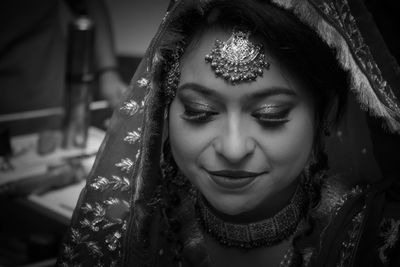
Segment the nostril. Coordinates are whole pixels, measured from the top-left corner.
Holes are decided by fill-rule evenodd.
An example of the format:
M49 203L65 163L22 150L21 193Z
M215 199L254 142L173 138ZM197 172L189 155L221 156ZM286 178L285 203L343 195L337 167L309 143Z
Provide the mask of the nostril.
M214 141L213 139L212 145L214 149L217 153L221 153L222 149L222 141L221 143L220 139L215 139Z
M251 153L255 150L256 146L256 145L255 141L251 138L248 138L246 141L246 145L245 143L247 153Z

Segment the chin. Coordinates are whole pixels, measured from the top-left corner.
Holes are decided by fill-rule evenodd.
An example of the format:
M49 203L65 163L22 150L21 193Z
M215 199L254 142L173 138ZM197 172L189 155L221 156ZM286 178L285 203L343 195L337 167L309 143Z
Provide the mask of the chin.
M229 195L228 196L220 197L217 199L208 199L207 197L207 200L213 207L215 209L221 213L232 216L241 214L250 210L254 207L257 206L253 203L249 203L249 200L243 199L243 196L237 197L239 196L235 196Z

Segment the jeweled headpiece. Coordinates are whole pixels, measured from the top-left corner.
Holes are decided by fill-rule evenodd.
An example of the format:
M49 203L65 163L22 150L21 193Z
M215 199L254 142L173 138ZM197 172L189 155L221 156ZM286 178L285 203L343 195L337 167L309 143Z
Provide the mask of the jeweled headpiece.
M269 69L270 63L266 61L263 46L259 44L256 44L249 40L250 31L243 29L234 28L231 37L225 42L216 39L215 46L211 52L205 56L206 62L210 63L217 77L221 77L233 84L248 81L254 81L259 76L263 76L263 69Z

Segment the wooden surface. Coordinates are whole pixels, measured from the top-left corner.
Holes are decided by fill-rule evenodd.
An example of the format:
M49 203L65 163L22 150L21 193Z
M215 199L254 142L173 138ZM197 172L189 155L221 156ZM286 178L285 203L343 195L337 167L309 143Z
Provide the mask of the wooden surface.
M27 200L37 211L42 212L46 215L51 217L63 223L68 224L78 199L80 193L86 182L85 179L77 184L73 184L69 186L48 192L44 194L33 194L28 196ZM89 154L98 150L105 135L104 131L94 128L90 128L89 135L89 140L87 148L78 152L88 154ZM81 161L86 173L89 173L96 157L94 155ZM63 151L62 153L67 153Z
M11 138L11 145L14 152L14 156L10 158L10 162L13 166L14 170L0 173L0 185L10 182L15 181L42 174L46 172L49 166L53 166L59 164L65 159L82 155L88 155L96 153L105 135L103 131L94 127L89 127L89 136L86 148L79 148L65 149L58 147L54 152L44 155L39 155L37 151L38 137L39 139L38 133L18 136Z

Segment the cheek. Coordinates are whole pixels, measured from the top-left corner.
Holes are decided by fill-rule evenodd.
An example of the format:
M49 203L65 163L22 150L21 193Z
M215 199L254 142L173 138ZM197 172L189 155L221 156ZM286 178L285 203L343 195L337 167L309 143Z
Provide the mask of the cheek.
M182 124L180 121L181 120L180 116L181 112L180 109L176 103L175 99L171 104L169 112L169 138L172 152L176 163L180 166L180 162L184 159L189 155L193 153L190 146L188 147L189 142L189 138L187 133L181 128Z
M283 173L289 177L297 176L303 169L310 155L312 149L314 137L314 126L312 112L305 109L303 112L296 112L294 118L285 126L286 128L280 133L271 137L265 150L271 162L272 167L274 167L276 171Z
M186 122L180 117L183 112L183 107L176 102L178 101L172 101L169 114L169 136L172 153L175 160L180 169L184 172L183 173L189 177L193 175L193 173L187 173L194 170L192 169L195 165L204 145L200 135Z

